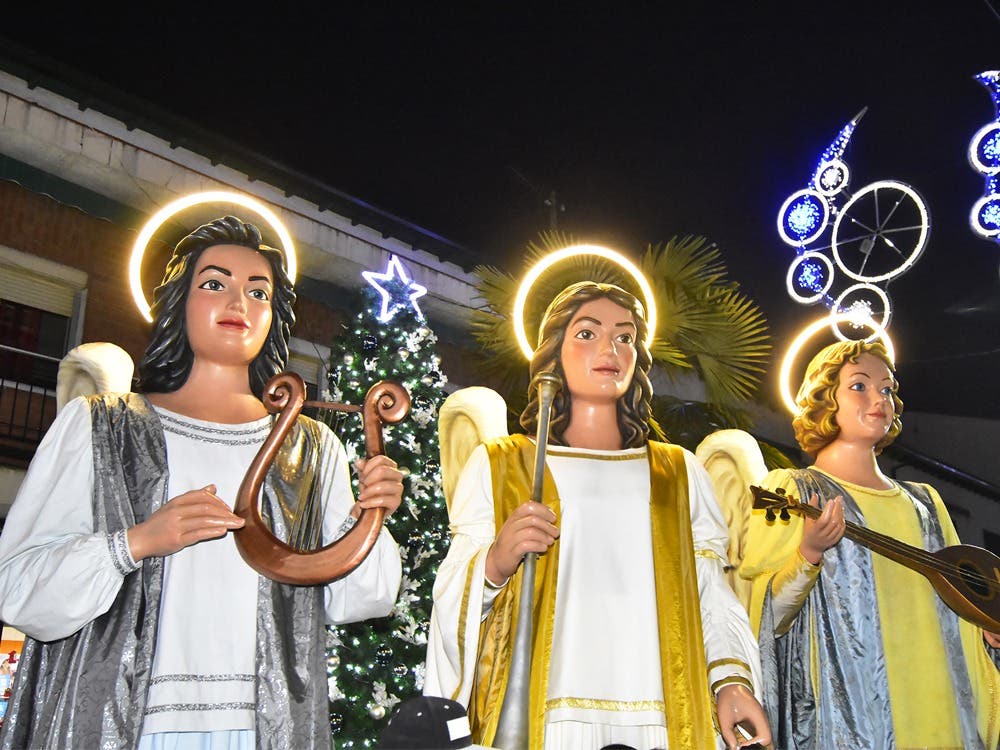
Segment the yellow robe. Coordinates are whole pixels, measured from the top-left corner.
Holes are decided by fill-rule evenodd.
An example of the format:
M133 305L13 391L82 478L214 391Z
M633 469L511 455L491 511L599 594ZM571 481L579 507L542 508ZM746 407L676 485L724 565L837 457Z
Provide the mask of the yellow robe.
M680 447L650 442L651 513L663 690L668 712L667 730L670 748L715 747L714 701L708 685L687 493L687 474ZM521 578L520 569L497 597L482 629L476 680L468 710L475 741L489 746L494 737L510 669L512 643L517 621ZM529 707L529 734L532 748L542 748L549 659L553 634L558 558L558 540L548 554L539 557L536 571ZM535 447L525 436L516 435L488 444L495 500L496 528L530 495ZM552 477L546 469L542 500L559 515L559 503Z

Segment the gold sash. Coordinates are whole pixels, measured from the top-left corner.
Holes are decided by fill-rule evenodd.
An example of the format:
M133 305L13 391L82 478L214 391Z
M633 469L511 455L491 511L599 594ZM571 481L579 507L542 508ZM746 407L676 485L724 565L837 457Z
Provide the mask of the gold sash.
M714 702L708 685L688 499L687 474L681 447L650 441L649 450L653 558L655 573L661 668L669 745L674 748L715 747ZM481 628L477 671L468 710L475 742L488 745L493 741L508 679L521 581L520 568L496 598L492 610ZM549 552L538 557L535 582L529 706L529 733L531 750L540 750L543 746L545 705L555 612L559 543L558 539ZM525 435L514 435L487 443L493 483L496 527L498 531L511 512L530 497L535 447ZM543 502L554 511L559 525L560 507L554 480L546 466L543 487Z

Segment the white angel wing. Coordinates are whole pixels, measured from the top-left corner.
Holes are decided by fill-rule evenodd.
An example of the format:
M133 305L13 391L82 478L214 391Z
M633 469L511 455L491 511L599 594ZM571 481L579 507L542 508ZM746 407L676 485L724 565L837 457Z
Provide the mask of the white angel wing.
M709 474L718 501L729 529L729 539L727 576L734 591L745 607L749 608L750 582L739 577L738 568L744 556L747 527L752 507L752 495L749 489L750 484L760 484L767 473L766 465L756 439L746 431L735 429L723 429L708 435L698 446L695 453Z
M134 364L129 354L119 346L106 342L93 342L79 345L66 354L61 361L58 368L56 394L57 398L57 411L75 397L108 392L130 392L134 369Z
M448 396L439 411L439 439L441 463L442 485L447 505L450 509L452 495L463 467L476 446L489 439L508 435L506 403L500 394L490 388L479 386L472 386L457 390Z

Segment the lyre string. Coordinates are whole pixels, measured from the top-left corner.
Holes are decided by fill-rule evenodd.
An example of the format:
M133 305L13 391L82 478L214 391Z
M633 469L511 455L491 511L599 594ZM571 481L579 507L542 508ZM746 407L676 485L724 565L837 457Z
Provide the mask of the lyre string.
M940 559L928 551L899 541L890 536L884 535L853 523L845 521L847 529L851 532L850 536L897 552L906 557L917 560L930 568L942 573L961 577L964 581L980 584L992 591L1000 591L1000 582L985 576L977 571L964 569L957 565ZM822 513L821 509L802 502L790 495L782 497L782 502L789 501L786 505L790 510L796 511L815 519Z

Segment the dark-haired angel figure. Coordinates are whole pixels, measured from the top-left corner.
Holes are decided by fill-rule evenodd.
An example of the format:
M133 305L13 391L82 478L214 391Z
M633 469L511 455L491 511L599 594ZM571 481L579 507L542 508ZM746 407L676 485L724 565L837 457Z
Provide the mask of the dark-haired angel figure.
M769 490L779 489L823 509L818 518L768 522L763 511L755 511L750 519L740 575L752 581L751 619L759 631L767 706L777 747L798 750L852 747L876 750L923 747L995 750L1000 732L1000 677L985 646L997 647L999 638L961 619L943 603L925 577L844 537L847 521L916 548L934 551L960 542L944 502L931 485L893 480L882 472L876 457L900 434L902 406L892 360L880 342L847 341L826 346L810 362L797 396L793 426L799 446L815 460L808 469L774 469L761 483Z
M530 502L535 442L523 434L495 440L475 449L460 476L450 506L453 540L435 583L424 694L445 696L466 704L477 743L492 744L509 674L524 554L537 552L529 722L530 748L598 748L617 743L639 748L713 748L721 742L737 747L736 723L747 724L761 743L771 740L764 711L754 696L759 659L747 616L723 576L728 534L706 473L691 454L681 448L649 440L651 355L645 344L647 328L643 307L634 296L613 285L584 282L566 288L546 310L530 371L557 373L563 384L553 406L543 504ZM536 433L539 405L534 393L520 420L530 434Z
M154 334L140 369L142 393L107 394L70 401L61 411L36 453L0 536L0 618L28 634L0 742L1 747L174 748L330 748L324 624L385 616L394 604L401 575L399 549L384 528L366 561L348 576L326 586L289 586L261 578L239 555L230 532L245 523L231 509L244 473L272 428L272 420L260 399L266 381L285 366L295 295L279 252L262 244L257 227L226 216L201 227L178 243L153 300ZM359 465L362 490L355 504L346 452L326 426L300 416L270 471L262 493L262 514L274 519L276 533L303 507L321 508L323 542L330 542L350 526L363 507L382 507L391 513L401 502L402 476L391 460L381 455Z

